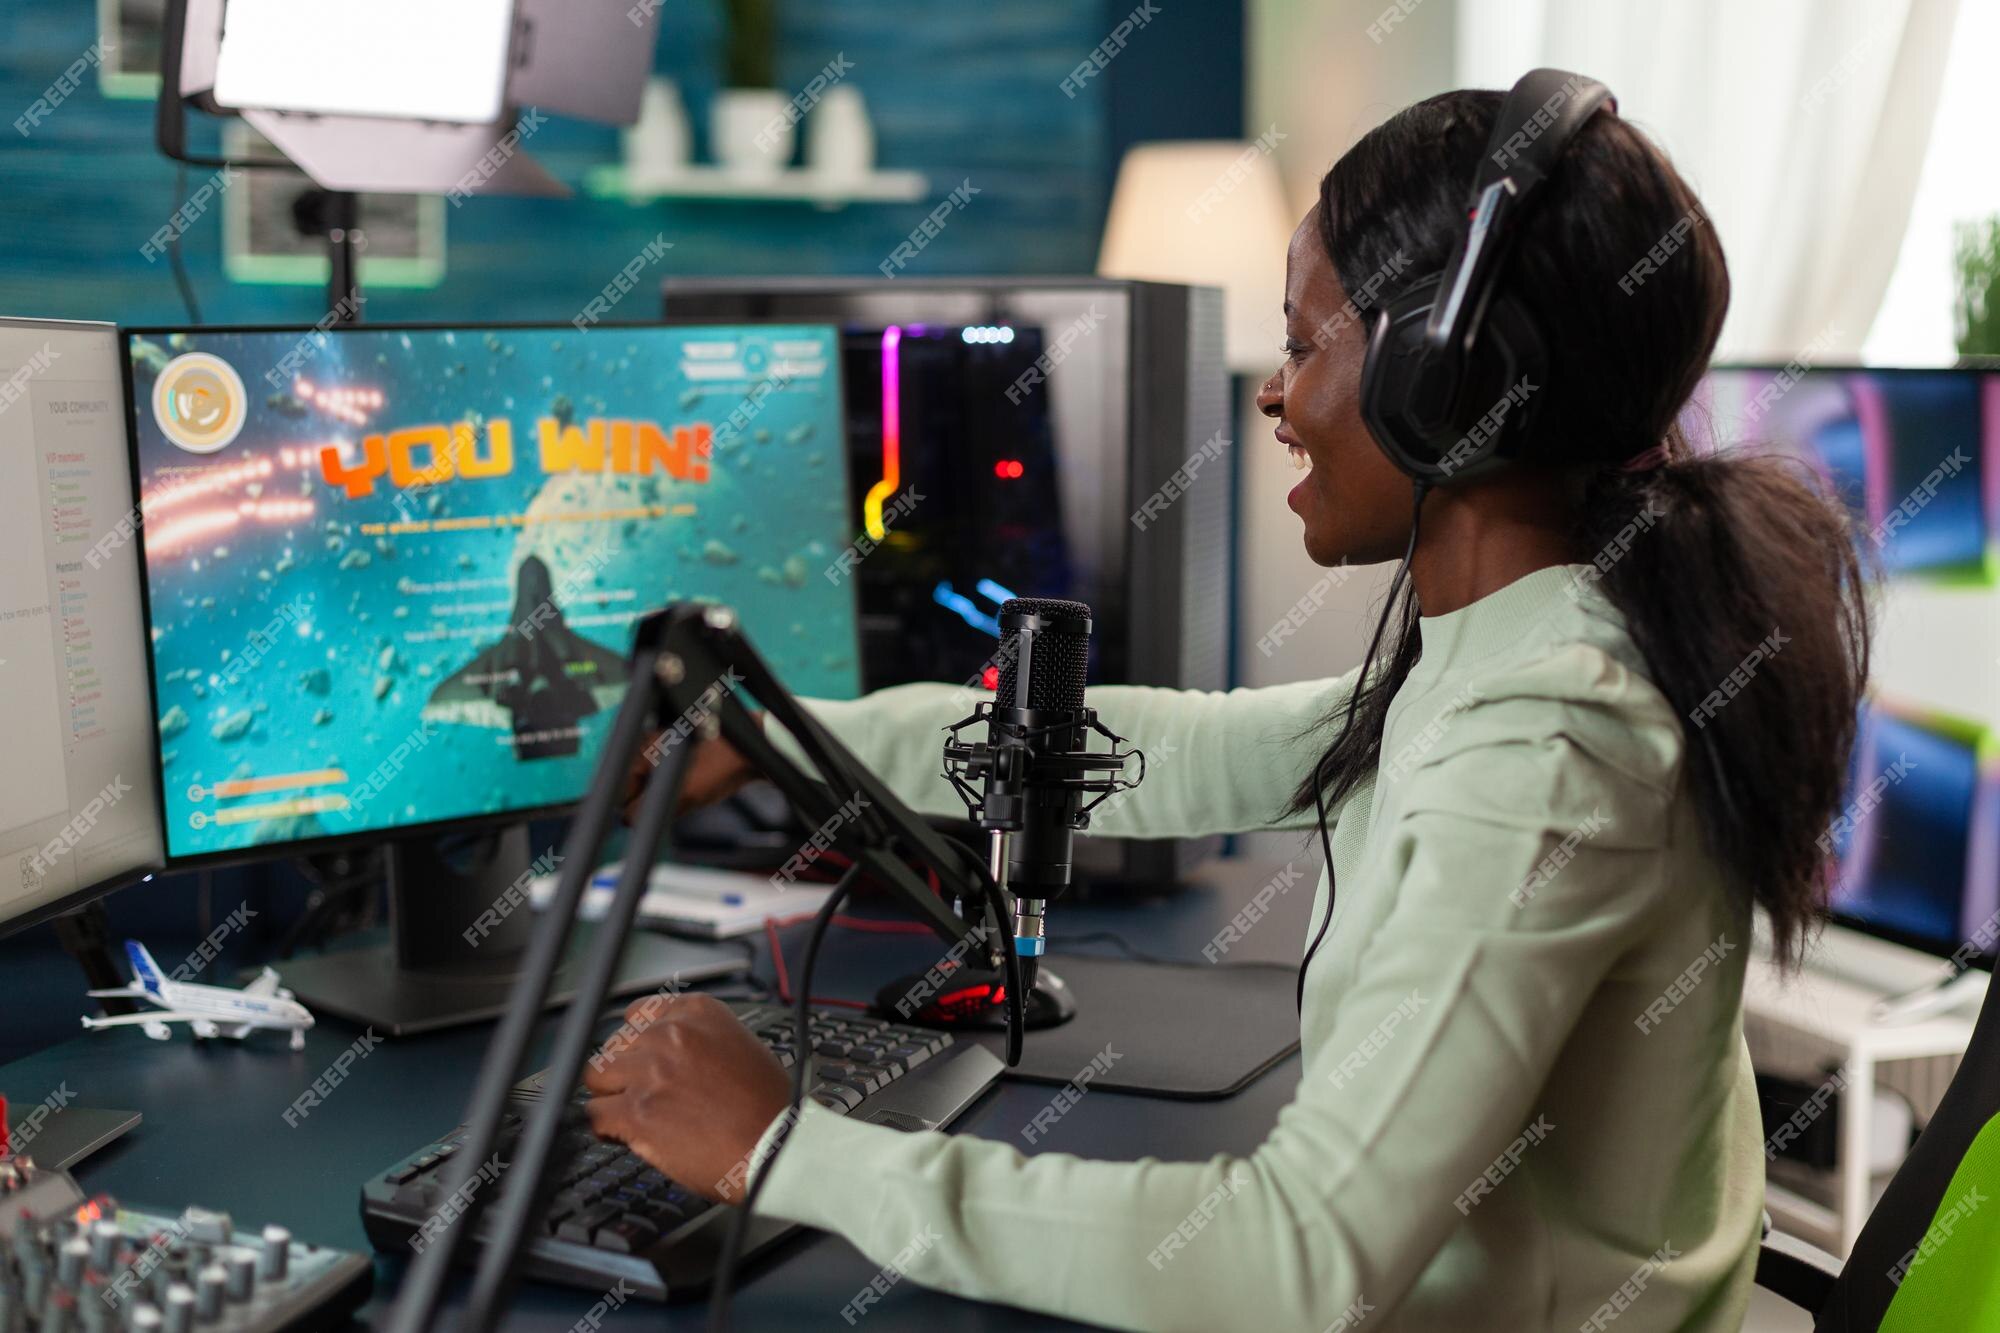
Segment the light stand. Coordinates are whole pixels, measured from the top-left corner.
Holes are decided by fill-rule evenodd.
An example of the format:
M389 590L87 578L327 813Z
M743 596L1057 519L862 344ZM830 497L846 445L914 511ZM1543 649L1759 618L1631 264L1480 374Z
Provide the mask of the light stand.
M527 963L487 1051L466 1115L467 1133L446 1174L444 1198L465 1201L464 1210L412 1264L385 1327L407 1333L437 1329L445 1279L468 1234L483 1239L470 1300L458 1326L476 1330L497 1327L519 1277L518 1255L540 1231L549 1199L567 1167L562 1130L619 952L646 886L650 865L678 804L690 746L669 741L658 746L611 902L589 950L574 998L559 1024L541 1098L526 1112L486 1226L487 1200L473 1181L492 1155L552 977L633 767L651 734L682 718L690 725L669 733L722 734L783 791L808 826L825 827L844 806L856 813L840 822L833 839L855 867L889 889L948 944L982 938L988 960L1018 982L1007 904L974 857L927 826L798 704L750 645L732 611L682 602L642 619L636 630L629 689L570 834L556 891L529 944ZM800 744L822 782L778 751L739 695L746 692ZM935 875L981 916L969 923L931 892L925 874ZM1019 1061L1019 1002L1009 1036L1009 1064ZM800 1045L800 1068L810 1057L808 1043Z
M352 192L316 188L300 194L293 202L293 221L302 235L318 235L324 239L329 263L327 310L332 327L358 327L363 321L364 298L360 286L358 253L367 246L359 221L359 196Z

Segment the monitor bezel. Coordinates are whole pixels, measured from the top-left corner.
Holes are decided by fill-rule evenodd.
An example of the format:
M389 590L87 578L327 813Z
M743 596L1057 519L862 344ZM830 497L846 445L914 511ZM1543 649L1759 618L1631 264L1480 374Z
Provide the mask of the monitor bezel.
M548 818L568 818L582 801L583 792L575 800L332 834L324 837L176 855L166 810L166 783L158 727L159 709L158 676L154 652L145 524L135 524L140 565L140 594L145 626L146 678L154 733L153 760L165 871L174 872L263 863L368 845L482 833ZM142 479L138 442L137 401L131 356L133 338L152 336L290 333L305 338L318 333L443 332L574 329L574 325L537 321L430 321L372 323L350 327L262 323L246 324L117 326L126 407L127 453L136 510L139 503ZM749 327L749 323L719 324L654 319L649 321L604 321L590 327L597 332ZM857 603L851 652L859 671L860 645ZM838 329L835 325L802 321L785 321L803 327ZM843 417L847 408L837 377L834 385ZM853 494L842 472L851 510Z
M0 942L4 940L82 908L122 890L169 872L167 865L161 864L146 868L136 869L77 889L47 903L17 914L9 915L0 914Z
M1949 961L1955 959L1970 941L1962 939L1947 947L1936 941L1917 934L1882 925L1845 913L1830 911L1824 917L1825 925L1840 927L1865 936L1901 946L1930 957ZM1989 973L1996 973L1996 961L2000 959L2000 950L1969 954L1965 963L1965 970L1983 970Z
M0 939L5 939L165 872L166 830L159 792L156 788L155 810L162 857L158 862L141 865L73 889L49 901L17 913L0 913ZM125 345L121 339L122 327L110 322L30 317L0 316L0 328L38 328L70 333L108 333L123 366ZM159 772L156 712L147 720L154 737L150 755L156 778ZM128 400L128 457L130 452L130 379L128 366L120 388ZM143 564L137 569L142 608L146 594ZM150 692L152 669L149 641L146 645L146 675ZM132 487L132 506L137 506L137 481L127 468Z

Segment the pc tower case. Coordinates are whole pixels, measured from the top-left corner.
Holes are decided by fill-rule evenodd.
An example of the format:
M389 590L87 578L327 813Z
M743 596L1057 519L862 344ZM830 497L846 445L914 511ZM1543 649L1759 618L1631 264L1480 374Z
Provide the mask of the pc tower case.
M1007 595L1072 598L1094 609L1091 682L1218 690L1228 684L1234 486L1221 292L1212 288L1085 277L912 279L673 278L663 284L664 313L671 322L827 323L841 329L848 462L857 530L873 543L852 568L860 600L864 689L920 680L970 680L995 651L993 614ZM1220 849L1217 838L1151 841L1086 838L1076 848L1083 883L1165 887Z

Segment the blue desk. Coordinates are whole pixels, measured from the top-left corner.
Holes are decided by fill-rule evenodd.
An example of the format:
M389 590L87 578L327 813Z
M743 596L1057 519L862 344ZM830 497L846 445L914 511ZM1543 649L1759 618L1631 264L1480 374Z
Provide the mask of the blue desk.
M299 1054L286 1050L281 1036L198 1045L183 1035L159 1044L128 1028L88 1035L0 1068L0 1085L16 1104L32 1105L65 1083L78 1104L140 1109L145 1123L80 1166L83 1187L163 1210L194 1202L229 1210L240 1224L284 1223L301 1239L367 1252L358 1206L359 1181L460 1120L490 1025L379 1044L326 1100L292 1128L281 1115L359 1032L323 1019ZM1292 1093L1299 1071L1295 1054L1232 1099L1178 1103L1093 1090L1030 1147L1019 1133L1051 1095L1046 1086L1003 1083L961 1121L956 1131L1009 1142L1027 1152L1053 1151L1109 1159L1199 1160L1218 1152L1247 1153L1261 1142ZM1215 863L1176 896L1115 906L1057 906L1050 915L1055 939L1108 929L1149 953L1192 960L1276 867L1255 863ZM735 1304L737 1329L844 1329L839 1312L878 1272L877 1266L838 1238L810 1232L787 1243L752 1271ZM834 932L821 961L820 993L864 998L886 979L935 959L927 938ZM905 1329L1013 1329L1067 1326L1061 1321L961 1300L901 1282L866 1317L871 1333ZM1228 954L1229 961L1295 961L1302 946L1311 897L1304 878ZM531 1283L522 1287L509 1328L567 1331L591 1307L594 1294ZM634 1302L607 1318L605 1328L700 1329L706 1306L661 1307ZM400 1279L402 1258L378 1255L374 1314Z

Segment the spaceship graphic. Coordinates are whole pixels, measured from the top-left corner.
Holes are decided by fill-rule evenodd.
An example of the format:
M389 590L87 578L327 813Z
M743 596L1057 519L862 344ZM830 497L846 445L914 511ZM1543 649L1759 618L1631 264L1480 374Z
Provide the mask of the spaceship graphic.
M528 556L518 568L511 624L500 640L476 654L467 665L438 684L421 712L425 720L511 730L517 760L575 755L579 748L581 719L620 702L629 676L624 658L569 629L557 604L548 567L538 556Z

